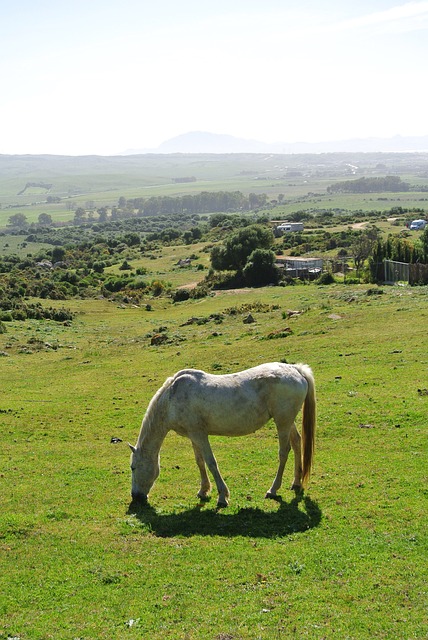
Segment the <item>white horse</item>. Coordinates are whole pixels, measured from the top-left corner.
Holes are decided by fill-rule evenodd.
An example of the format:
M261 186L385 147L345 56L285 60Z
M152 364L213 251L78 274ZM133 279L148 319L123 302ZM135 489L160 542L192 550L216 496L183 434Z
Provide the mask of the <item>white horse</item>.
M294 452L294 474L293 489L300 489L308 479L312 464L314 449L316 414L315 384L312 371L308 365L300 364L267 363L241 372L224 375L213 375L200 370L184 369L167 379L153 397L145 414L136 446L131 445L132 499L146 502L149 493L160 472L159 452L167 433L172 430L191 439L202 482L197 496L201 499L207 499L211 486L206 467L213 475L218 491L218 508L228 506L229 490L221 475L208 439L208 435L239 436L250 434L261 428L271 417L275 421L279 439L279 467L272 485L266 494L267 498L275 498L281 485L284 469L291 446ZM303 404L302 440L295 426L295 419Z

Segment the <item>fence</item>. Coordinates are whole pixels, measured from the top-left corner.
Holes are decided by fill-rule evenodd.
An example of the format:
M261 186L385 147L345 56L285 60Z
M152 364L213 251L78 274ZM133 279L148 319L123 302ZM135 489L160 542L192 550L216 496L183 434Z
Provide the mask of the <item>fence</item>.
M387 284L391 284L401 282L409 283L409 264L407 263L400 262L388 260L384 260L384 282Z
M418 284L428 284L428 265L426 264L415 263L409 265L410 269L409 280L409 284L413 285Z
M392 284L402 282L412 285L419 284L428 284L428 265L417 263L411 263L411 264L388 260L384 260L383 265L383 279L386 284Z

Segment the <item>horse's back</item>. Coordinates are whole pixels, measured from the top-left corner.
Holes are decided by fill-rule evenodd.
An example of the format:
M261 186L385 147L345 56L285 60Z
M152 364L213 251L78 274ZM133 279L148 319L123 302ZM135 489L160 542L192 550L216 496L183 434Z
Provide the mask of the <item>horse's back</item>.
M221 375L212 374L196 369L181 370L174 375L168 390L168 412L175 429L181 434L193 428L205 428L209 434L241 435L255 431L265 424L270 418L282 415L296 415L307 393L308 384L304 375L295 366L281 363L267 363L237 373Z

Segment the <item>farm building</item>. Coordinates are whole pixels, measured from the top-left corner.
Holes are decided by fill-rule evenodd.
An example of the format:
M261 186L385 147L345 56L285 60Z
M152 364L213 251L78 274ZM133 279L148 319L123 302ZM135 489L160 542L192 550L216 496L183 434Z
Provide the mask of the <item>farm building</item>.
M286 275L293 277L297 277L307 279L315 279L321 274L323 267L323 260L320 258L307 258L276 256L276 263L278 267L285 269Z

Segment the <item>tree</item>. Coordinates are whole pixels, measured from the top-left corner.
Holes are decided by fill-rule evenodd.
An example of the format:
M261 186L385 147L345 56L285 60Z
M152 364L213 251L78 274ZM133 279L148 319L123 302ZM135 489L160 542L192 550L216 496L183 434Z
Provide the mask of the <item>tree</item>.
M252 252L256 249L269 249L273 246L274 238L273 233L271 229L260 225L251 225L234 234L226 240L225 245L220 246L216 246L212 249L211 258L212 267L216 270L242 270Z
M80 207L76 209L74 216L74 224L78 225L82 224L87 221L86 220L86 211L82 208Z
M51 226L53 222L52 220L52 216L50 214L42 213L38 216L38 221L40 225L45 226Z
M60 246L55 246L52 250L52 260L55 264L57 262L61 262L64 260L65 254L66 252L64 248Z
M428 225L427 225L422 235L420 240L422 247L422 260L424 264L428 264Z
M378 232L374 227L358 234L352 243L351 250L354 260L355 267L358 275L365 261L372 253L378 238Z
M250 193L249 196L249 206L251 210L265 206L267 201L267 195L265 194L260 194Z
M21 229L25 228L28 224L27 216L25 214L21 213L16 213L8 218L8 225L17 229Z
M108 218L108 211L106 207L102 207L98 209L98 213L99 219L98 217L99 222L106 222Z
M243 274L247 284L250 286L263 286L269 284L277 284L279 275L278 270L275 265L275 253L269 249L256 249L251 253L243 270Z

